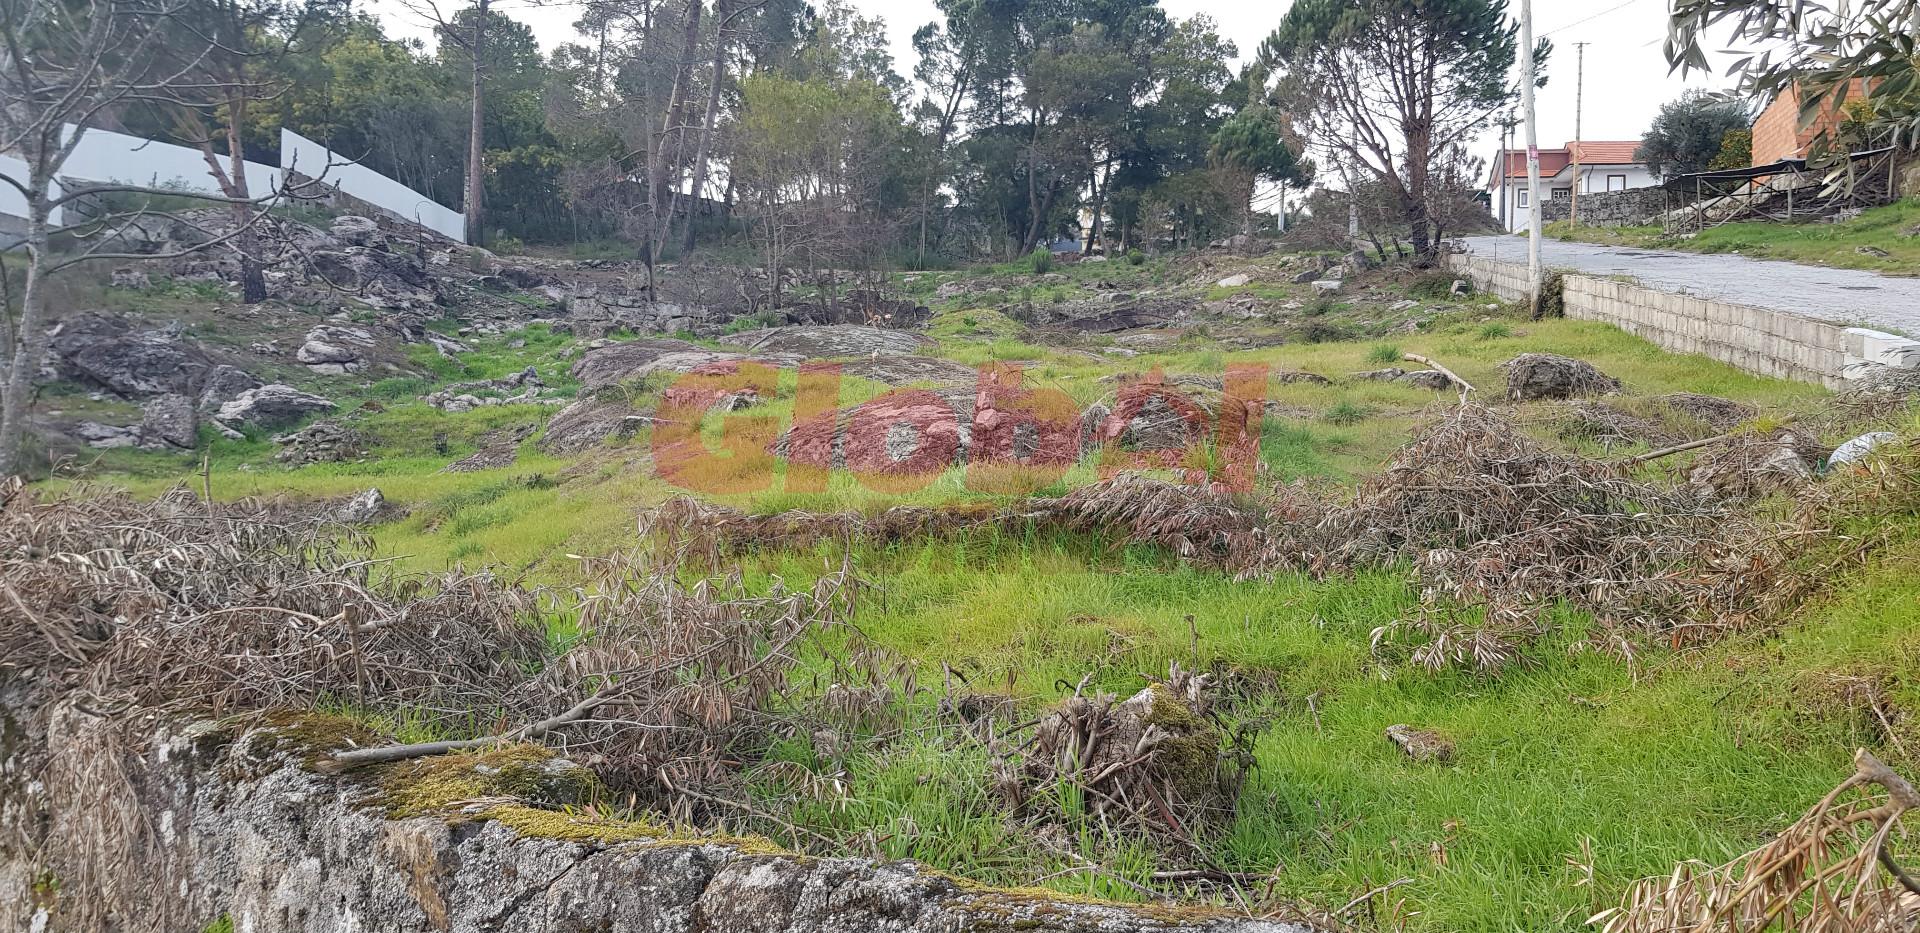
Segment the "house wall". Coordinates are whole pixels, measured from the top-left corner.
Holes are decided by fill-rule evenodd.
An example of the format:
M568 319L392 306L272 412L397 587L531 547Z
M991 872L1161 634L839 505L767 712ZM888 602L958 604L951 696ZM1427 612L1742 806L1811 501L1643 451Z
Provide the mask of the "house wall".
M1754 123L1752 129L1752 165L1767 165L1784 159L1805 157L1814 137L1839 125L1839 107L1828 107L1803 129L1800 125L1800 100L1797 87L1790 85L1771 101ZM1864 79L1855 79L1849 87L1848 101L1865 97L1867 87Z

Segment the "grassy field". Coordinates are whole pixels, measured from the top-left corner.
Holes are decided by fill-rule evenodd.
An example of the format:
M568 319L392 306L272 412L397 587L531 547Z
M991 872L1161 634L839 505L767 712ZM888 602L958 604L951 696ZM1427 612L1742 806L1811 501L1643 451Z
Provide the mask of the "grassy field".
M1865 211L1859 217L1839 223L1814 222L1794 224L1754 222L1727 223L1687 236L1667 236L1660 227L1575 227L1565 221L1550 223L1543 232L1546 236L1568 241L1731 254L1900 275L1920 275L1920 200L1911 199Z
M987 752L936 712L949 677L1035 715L1080 680L1125 696L1165 673L1170 662L1223 672L1237 687L1237 719L1264 723L1237 816L1208 843L1225 868L1271 876L1260 896L1336 907L1390 882L1381 925L1436 931L1573 930L1636 876L1665 873L1678 858L1723 859L1761 842L1848 773L1851 749L1868 744L1908 774L1920 765L1906 750L1920 735L1900 712L1920 699L1920 534L1911 533L1784 628L1684 653L1646 644L1632 662L1589 650L1576 612L1501 675L1419 671L1372 650L1373 630L1405 617L1417 599L1403 572L1242 580L1183 565L1152 549L1035 532L856 547L853 561L873 586L848 632L828 633L813 644L793 687L797 698L818 697L855 646L893 663L899 722L841 749L795 734L767 753L841 789L809 796L770 776L753 783L760 804L857 852L915 860L977 880L1132 901L1157 864L1152 846L1083 824L1070 828L1067 857L1009 818L993 793ZM1497 365L1524 351L1549 351L1585 359L1622 380L1630 397L1692 391L1738 399L1775 412L1808 411L1828 398L1821 388L1755 377L1704 358L1674 356L1606 325L1565 320L1529 321L1477 299L1455 301L1419 330L1388 336L1242 349L1191 331L1172 348L1123 359L1048 343L994 308L1026 286L1075 300L1093 276L1120 276L1145 289L1180 277L1160 263L1071 270L1040 286L1016 265L969 274L1012 285L936 303L937 353L968 364L1018 359L1031 379L1087 404L1112 390L1102 379L1123 372L1218 375L1235 364L1272 369L1259 452L1271 478L1348 485L1376 470L1449 395L1349 377L1413 352L1439 359L1494 398L1505 383ZM533 446L549 408L511 405L447 415L410 399L433 383L502 375L533 364L565 393L566 339L539 329L483 339L457 363L430 360L426 379L370 384L342 410L372 399L382 408L351 416L375 447L359 462L281 468L264 439L212 443L209 480L216 496L343 496L376 485L408 514L370 532L398 572L488 565L546 583L573 583L571 555L630 547L641 512L680 492L654 474L647 435L573 458L553 458ZM749 511L862 509L1006 499L970 488L957 468L900 497L836 474L824 493L765 490L718 498ZM89 476L147 493L198 479L199 462L163 454L111 451ZM755 553L739 568L753 589L810 581L838 558L823 551ZM1382 737L1395 722L1436 730L1457 745L1450 763L1413 763ZM439 471L496 438L530 430L512 467L469 473ZM1832 686L1848 676L1887 684L1891 731ZM1559 445L1549 405L1519 405L1516 419ZM790 390L748 413L789 418ZM1281 382L1283 370L1327 375L1328 386ZM907 283L924 296L954 277L928 274ZM1098 472L1081 464L1056 489L1093 481ZM1288 297L1286 286L1251 284L1243 289ZM879 388L848 385L848 402ZM1219 890L1190 895L1226 903Z

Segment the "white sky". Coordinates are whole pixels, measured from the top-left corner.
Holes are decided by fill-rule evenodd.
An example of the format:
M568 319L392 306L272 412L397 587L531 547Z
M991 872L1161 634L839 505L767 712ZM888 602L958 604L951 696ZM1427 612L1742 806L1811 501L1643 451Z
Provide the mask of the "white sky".
M1575 137L1576 42L1586 42L1582 137L1591 140L1638 140L1660 105L1690 87L1729 88L1732 79L1695 73L1685 81L1670 73L1662 51L1667 11L1666 0L1533 0L1535 35L1550 38L1556 47L1548 63L1549 84L1538 92L1539 142L1543 148L1554 148ZM1243 56L1250 54L1277 24L1290 0L1161 0L1171 16L1183 18L1202 12L1216 19L1221 33L1236 44ZM913 30L939 16L932 0L851 0L855 7L886 22L898 72L909 77L916 58L909 43ZM494 8L529 25L545 50L575 38L571 25L578 12L578 1L501 0ZM370 0L370 8L380 15L390 34L426 37L430 33L419 18L393 0ZM1488 133L1475 152L1491 163L1498 145L1497 133ZM1509 0L1516 17L1520 0ZM1515 147L1524 145L1516 127Z

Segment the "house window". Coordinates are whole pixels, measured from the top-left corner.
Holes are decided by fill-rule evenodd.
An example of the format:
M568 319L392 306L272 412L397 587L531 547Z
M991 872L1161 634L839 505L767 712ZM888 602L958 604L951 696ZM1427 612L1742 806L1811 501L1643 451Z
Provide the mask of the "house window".
M1627 176L1624 174L1608 174L1606 181L1606 188L1607 192L1623 191L1627 190Z
M1530 206L1529 201L1530 190L1526 188L1516 188L1517 199L1516 203L1518 207L1525 208Z
M1549 199L1556 200L1571 197L1571 188L1563 187L1557 187L1552 189Z

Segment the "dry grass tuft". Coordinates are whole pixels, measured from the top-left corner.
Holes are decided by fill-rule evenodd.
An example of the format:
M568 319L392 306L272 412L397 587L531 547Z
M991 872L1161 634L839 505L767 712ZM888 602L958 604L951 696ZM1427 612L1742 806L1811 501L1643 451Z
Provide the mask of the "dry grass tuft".
M1792 825L1761 847L1718 866L1684 861L1668 876L1643 879L1630 887L1620 905L1591 918L1606 933L1649 933L1680 930L1710 933L1775 929L1809 933L1869 933L1911 931L1920 919L1920 889L1898 864L1889 849L1905 813L1920 804L1920 796L1908 782L1863 749L1855 753L1856 771Z

